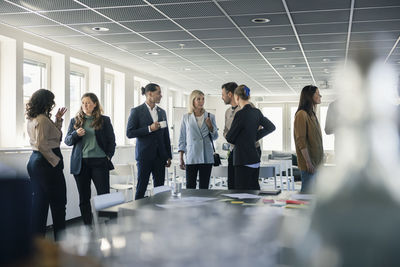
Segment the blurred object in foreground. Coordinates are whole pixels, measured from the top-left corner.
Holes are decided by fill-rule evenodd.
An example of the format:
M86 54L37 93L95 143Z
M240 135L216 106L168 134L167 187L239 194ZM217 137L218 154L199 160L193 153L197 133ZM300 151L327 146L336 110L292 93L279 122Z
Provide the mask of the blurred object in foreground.
M347 63L346 69L339 72L336 78L336 88L338 92L337 125L336 131L337 145L336 169L322 170L317 180L317 200L309 222L309 228L300 239L302 246L297 249L296 266L397 266L400 231L400 199L399 142L397 126L397 76L389 65L373 57L372 53L366 53Z

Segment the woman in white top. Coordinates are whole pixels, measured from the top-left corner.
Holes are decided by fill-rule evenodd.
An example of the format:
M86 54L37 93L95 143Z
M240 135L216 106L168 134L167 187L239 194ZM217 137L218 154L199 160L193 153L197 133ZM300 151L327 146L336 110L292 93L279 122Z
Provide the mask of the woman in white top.
M193 90L189 98L189 113L184 115L182 120L179 139L180 167L182 169L186 169L186 179L187 183L186 188L196 189L196 182L198 173L199 173L200 189L208 189L212 166L214 162L212 140L218 139L218 131L215 119L215 115L209 113L203 108L204 104L204 93L198 90ZM184 153L186 156L186 163L184 159Z

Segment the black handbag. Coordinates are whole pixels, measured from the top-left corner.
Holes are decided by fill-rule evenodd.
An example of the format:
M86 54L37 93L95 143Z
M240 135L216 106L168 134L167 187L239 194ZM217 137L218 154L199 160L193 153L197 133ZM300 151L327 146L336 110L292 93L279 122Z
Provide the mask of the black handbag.
M208 134L208 135L210 139L213 149L214 153L213 155L214 159L214 163L213 166L217 166L221 165L221 161L220 156L219 154L215 152L215 149L213 141L211 135L211 133ZM209 114L208 112L208 116L209 118Z

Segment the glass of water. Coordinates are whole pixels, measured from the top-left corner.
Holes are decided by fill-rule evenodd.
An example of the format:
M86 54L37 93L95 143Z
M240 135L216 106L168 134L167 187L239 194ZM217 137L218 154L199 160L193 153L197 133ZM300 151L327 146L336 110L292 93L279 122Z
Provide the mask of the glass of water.
M171 191L172 196L175 197L179 197L181 196L182 186L182 182L178 181L174 181L172 184Z

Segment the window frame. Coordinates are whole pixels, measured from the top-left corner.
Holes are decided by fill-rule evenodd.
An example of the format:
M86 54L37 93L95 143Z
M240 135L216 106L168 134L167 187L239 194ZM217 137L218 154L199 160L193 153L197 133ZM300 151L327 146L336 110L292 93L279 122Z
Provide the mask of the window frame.
M114 123L114 113L115 87L115 77L113 74L109 73L105 73L104 76L104 113L106 108L106 103L107 101L105 96L107 95L106 92L106 83L109 82L110 82L111 86L111 114L107 114L105 115L109 116L112 123L113 125Z

